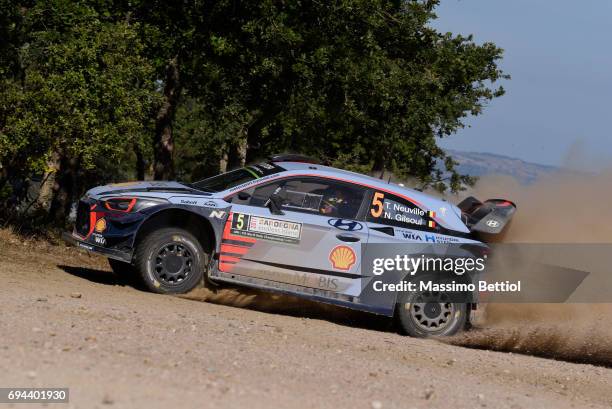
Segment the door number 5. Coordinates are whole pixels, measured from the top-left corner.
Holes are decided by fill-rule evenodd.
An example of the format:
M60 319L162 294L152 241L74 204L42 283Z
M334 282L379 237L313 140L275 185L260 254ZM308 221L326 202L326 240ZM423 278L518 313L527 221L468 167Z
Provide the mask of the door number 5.
M375 191L372 201L371 215L377 218L381 216L383 211L383 207L384 193L376 192Z

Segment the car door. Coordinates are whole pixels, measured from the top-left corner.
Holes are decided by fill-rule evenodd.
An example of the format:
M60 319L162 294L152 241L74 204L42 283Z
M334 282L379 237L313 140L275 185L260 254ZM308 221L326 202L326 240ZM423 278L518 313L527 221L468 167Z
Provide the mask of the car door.
M361 245L368 242L368 230L365 224L357 220L363 210L366 190L360 186L319 177L293 177L250 188L228 199L232 202L231 215L224 232L220 258L220 270L268 281L267 286L283 284L311 288L316 295L316 290L327 291L344 294L358 293L361 263ZM266 205L273 192L282 198L281 214L273 214Z
M389 284L398 283L403 277L401 273L386 273L382 275L374 274L373 263L375 259L394 259L399 255L421 254L430 250L437 237L435 220L433 213L422 208L408 199L382 190L371 190L368 196L365 217L365 223L369 232L368 242L364 250L362 261L363 286L359 298L361 303L376 307L384 311L393 311L395 300L395 294L389 291L375 291L373 285L377 281Z

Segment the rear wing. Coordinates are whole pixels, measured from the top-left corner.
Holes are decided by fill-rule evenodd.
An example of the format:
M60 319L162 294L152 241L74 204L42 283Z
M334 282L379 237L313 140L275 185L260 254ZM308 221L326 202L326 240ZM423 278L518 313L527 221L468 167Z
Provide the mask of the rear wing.
M512 202L502 199L491 199L481 202L475 198L470 196L457 205L462 210L462 218L464 222L471 231L490 234L500 234L508 224L516 211L516 205Z

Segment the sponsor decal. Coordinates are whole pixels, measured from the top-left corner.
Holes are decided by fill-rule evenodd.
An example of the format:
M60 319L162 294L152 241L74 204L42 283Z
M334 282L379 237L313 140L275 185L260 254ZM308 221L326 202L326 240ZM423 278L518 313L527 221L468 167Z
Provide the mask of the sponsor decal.
M78 245L78 246L91 251L95 249L91 246L84 243L79 242Z
M285 243L297 244L301 241L302 223L293 222L284 220L275 219L253 215L238 213L234 213L231 226L231 233L236 235L262 239L267 240Z
M106 239L101 234L93 233L92 235L94 242L98 245L105 246L106 244Z
M441 216L445 216L446 214L447 208L445 207L440 207L439 209L441 214L443 215Z
M351 231L359 231L363 229L363 225L357 221L346 219L329 219L328 222L329 225L336 228L340 230Z
M424 233L408 230L400 230L402 237L407 240L419 241L423 241L427 243L440 243L444 244L453 243L459 243L460 241L458 238L450 236L443 236L435 234L428 233Z
M319 276L318 283L318 287L321 288L334 291L334 290L338 290L338 286L339 280L336 278L321 276Z
M445 244L450 243L457 243L460 241L458 238L447 236L442 236L431 234L426 234L424 235L426 243L427 242L436 243L441 243Z
M486 225L492 228L496 228L499 227L500 223L499 221L492 219L491 219L486 222Z
M223 218L226 213L225 211L217 210L213 210L215 211L211 211L210 216L212 218L224 219Z
M212 207L216 209L217 205L214 201L210 200L204 201L203 203L201 199L199 200L195 198L180 198L179 203L183 205L193 206Z
M331 291L343 290L347 288L347 285L342 283L338 278L319 275L313 275L308 273L295 271L284 269L279 269L277 270L253 270L249 273L251 277L255 277L264 280L270 280L271 282L266 283L266 286L284 285L295 285L305 287L316 288Z
M329 258L333 268L346 271L350 269L354 265L356 261L356 256L354 250L350 247L343 245L339 245L334 248L330 253Z
M103 218L101 218L96 221L94 229L97 233L101 233L105 231L107 227L107 224L105 219Z
M415 232L411 231L401 231L403 238L408 240L423 241L423 239L421 235Z
M267 180L276 178L279 175L275 174L271 174L273 175L269 175L261 177L260 178L249 181L242 184L229 189L229 192L234 192L245 189L250 186L255 184L259 184Z

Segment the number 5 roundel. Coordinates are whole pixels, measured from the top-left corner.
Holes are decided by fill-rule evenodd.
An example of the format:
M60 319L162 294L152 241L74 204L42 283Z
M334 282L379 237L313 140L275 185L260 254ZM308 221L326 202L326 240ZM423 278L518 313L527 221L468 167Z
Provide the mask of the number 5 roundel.
M383 211L383 207L384 193L379 192L375 192L372 201L372 207L370 211L371 215L376 218L380 217L381 216Z

